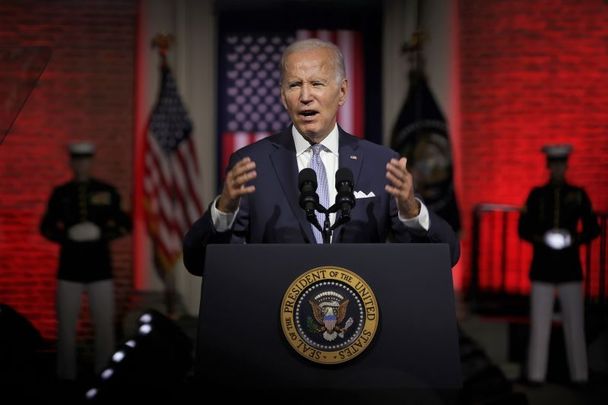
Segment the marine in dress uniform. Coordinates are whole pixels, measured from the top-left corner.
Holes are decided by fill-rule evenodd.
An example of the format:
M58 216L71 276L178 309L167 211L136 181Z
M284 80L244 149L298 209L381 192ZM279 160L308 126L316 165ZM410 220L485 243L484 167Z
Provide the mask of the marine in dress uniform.
M546 145L542 150L546 155L550 178L549 183L531 190L519 220L518 230L520 237L533 244L533 257L529 274L531 282L531 327L528 351L527 378L530 383L537 384L544 382L546 375L548 351L555 294L559 295L567 355L571 380L575 383L586 383L588 379L587 358L584 328L584 300L582 286L583 275L579 254L579 245L588 243L599 234L600 229L589 198L584 189L567 183L565 179L568 158L572 150L571 145Z
M74 176L72 180L55 188L49 200L47 209L40 224L40 230L43 236L61 245L57 276L58 280L56 302L58 325L57 358L57 374L59 379L73 380L77 378L76 359L76 333L82 293L87 291L95 336L95 368L98 372L104 365L114 349L114 296L112 276L112 266L109 242L128 233L131 228L131 219L121 208L120 197L115 187L90 177L91 164L95 149L93 144L80 142L69 145L70 161Z

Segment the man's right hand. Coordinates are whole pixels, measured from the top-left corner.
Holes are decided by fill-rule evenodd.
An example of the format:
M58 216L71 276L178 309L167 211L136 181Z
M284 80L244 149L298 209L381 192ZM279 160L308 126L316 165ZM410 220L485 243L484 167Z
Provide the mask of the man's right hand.
M231 213L236 211L239 205L241 196L255 192L255 186L251 185L247 186L245 184L252 179L256 178L257 174L255 170L256 164L248 157L246 157L236 163L232 169L228 171L220 197L217 202L216 208L220 211L226 213Z

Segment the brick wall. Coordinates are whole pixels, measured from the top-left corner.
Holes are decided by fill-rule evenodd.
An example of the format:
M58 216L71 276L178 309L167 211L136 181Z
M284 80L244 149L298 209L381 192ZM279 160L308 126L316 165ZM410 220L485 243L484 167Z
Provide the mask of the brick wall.
M608 211L608 71L608 2L601 0L570 1L566 0L491 0L460 0L459 4L460 52L461 168L461 188L459 192L465 232L463 236L465 283L470 263L471 219L473 207L480 202L523 204L531 187L545 182L547 175L543 156L539 151L543 144L553 142L568 142L574 145L568 177L572 183L582 186L588 191L596 210Z
M56 0L52 1L0 1L0 47L45 46L52 48L52 55L44 72L17 119L14 126L0 147L0 302L10 305L30 319L46 338L54 340L56 333L54 298L58 246L42 238L38 231L38 225L52 188L70 178L66 149L67 142L76 139L90 139L98 145L93 175L117 186L122 197L124 210L131 210L134 59L136 0L110 0L78 1ZM123 314L132 285L131 253L131 236L112 243L117 293L117 318ZM81 337L90 337L91 329L85 300L79 332Z

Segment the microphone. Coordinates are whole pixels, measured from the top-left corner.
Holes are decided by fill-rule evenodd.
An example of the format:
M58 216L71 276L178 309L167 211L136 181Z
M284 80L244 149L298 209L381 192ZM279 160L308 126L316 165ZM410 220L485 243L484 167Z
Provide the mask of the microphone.
M356 200L354 196L354 185L353 174L351 170L347 168L340 168L336 173L336 188L337 192L336 199L336 205L340 210L343 218L350 218L350 210L355 206Z
M306 168L299 172L298 178L298 182L300 193L299 204L305 211L309 222L318 223L316 216L315 211L319 203L319 197L316 192L317 184L316 172L310 168Z

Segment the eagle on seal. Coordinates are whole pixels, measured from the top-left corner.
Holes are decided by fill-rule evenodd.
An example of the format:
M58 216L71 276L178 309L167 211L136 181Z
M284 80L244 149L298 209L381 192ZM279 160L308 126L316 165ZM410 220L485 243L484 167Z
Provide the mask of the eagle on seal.
M340 333L340 337L343 337L345 332L352 323L352 319L350 317L345 327L338 326L343 322L347 312L347 308L349 303L349 299L345 299L338 303L337 301L319 303L314 300L309 300L315 320L322 326L319 332L323 331L324 338L329 341L333 341Z

